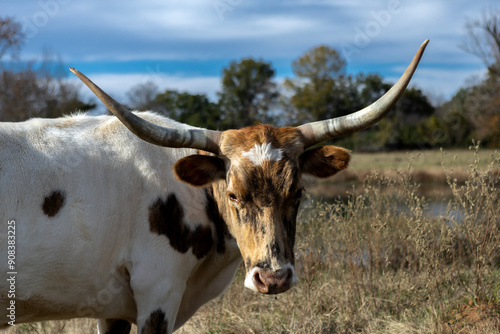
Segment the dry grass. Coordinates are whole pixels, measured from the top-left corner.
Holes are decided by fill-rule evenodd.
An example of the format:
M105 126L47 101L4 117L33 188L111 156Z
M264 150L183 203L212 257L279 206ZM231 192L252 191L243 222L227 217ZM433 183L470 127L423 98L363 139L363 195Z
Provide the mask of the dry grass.
M402 152L357 153L353 154L352 160L350 168L357 170L375 169L378 170L395 170L407 168L410 162L413 170L435 170L440 171L444 160L448 168L456 167L454 168L466 169L478 159L477 167L482 169L488 167L491 157L499 154L498 150L492 149L482 149L477 153L477 157L471 154L469 150L449 150L445 151L437 150L426 150Z
M464 184L458 184L451 176L447 177L452 195L447 213L437 218L430 218L425 213L427 202L419 193L419 184L413 181L411 168L397 171L392 178L372 174L364 179L362 191L351 195L348 200L331 203L306 200L299 217L297 253L297 270L302 282L290 292L274 297L257 295L243 288L243 272L239 273L237 279L224 296L208 304L193 317L180 332L185 333L461 333L497 333L500 329L500 222L497 210L500 200L498 192L498 175L492 172L500 167L500 159L489 156L488 162L481 162L479 152L472 149L470 164ZM473 300L472 313L477 317L465 316L463 307Z
M2 333L9 334L29 334L33 333L40 334L84 334L97 333L97 324L95 319L72 319L74 320L62 321L55 321L36 323L24 324L20 324ZM137 328L134 326L130 334L137 334Z
M407 166L394 172L391 178L380 174L371 174L365 177L360 188L346 199L329 203L306 198L298 219L296 254L296 268L301 282L289 292L275 296L265 296L254 293L243 287L244 272L240 269L234 283L224 295L206 304L178 333L448 333L500 333L500 203L498 170L500 166L499 155L482 158L476 146L469 154L472 160L466 170L466 177L461 184L450 174L451 168L445 167L445 177L451 196L447 211L437 218L426 215L427 199L419 194L419 184L412 179L413 170ZM34 328L18 326L12 333L92 333L96 322L88 319L68 322L51 322Z
M329 179L325 180L309 179L306 188L308 192L320 196L327 197L342 196L348 191L352 191L354 187L356 193L363 193L363 180L375 173L388 179L397 179L400 172L405 171L409 173L412 180L421 184L418 190L420 195L451 196L451 190L448 184L448 177L462 184L468 179L469 171L472 165L481 170L491 168L490 162L500 158L500 151L495 149L480 149L475 156L470 150L453 150L447 151L435 150L400 152L358 153L354 153L348 170L344 171ZM498 176L500 175L500 167L497 165L490 171Z

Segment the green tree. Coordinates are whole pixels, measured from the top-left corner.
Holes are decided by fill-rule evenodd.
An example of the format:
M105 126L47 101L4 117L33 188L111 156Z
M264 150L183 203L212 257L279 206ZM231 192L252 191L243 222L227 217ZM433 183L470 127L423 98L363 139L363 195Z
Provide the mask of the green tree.
M489 78L478 85L461 90L454 96L450 102L442 106L439 111L445 121L451 119L450 125L453 125L459 121L464 129L460 129L455 125L454 130L455 134L465 132L467 138L471 138L482 142L482 145L489 147L500 147L500 81ZM471 144L469 139L468 144Z
M407 88L401 97L390 112L384 119L380 121L380 126L387 133L380 133L378 136L385 137L385 142L380 142L386 149L403 149L428 148L436 144L435 140L424 135L429 133L425 129L425 124L428 119L434 115L435 109L420 89L416 88Z
M195 126L211 129L220 129L220 111L217 104L212 102L203 94L190 94L186 92L180 92L172 90L168 90L163 93L158 94L152 103L153 109L177 121Z
M292 62L292 67L294 72L297 77L310 79L312 81L319 81L335 77L344 72L346 64L346 62L337 50L324 45L311 49L298 59Z
M393 123L380 123L362 131L353 134L347 137L336 140L337 144L343 146L353 149L364 151L377 151L383 149L386 143L393 135L392 129ZM357 94L352 94L355 101L349 102L354 108L349 112L353 112L369 105L381 97L386 91L390 89L392 85L384 81L380 75L376 74L359 74L355 77L353 85L356 89Z
M301 123L346 115L357 109L360 105L359 96L355 80L350 76L345 75L345 69L346 63L337 50L324 45L312 49L296 60L292 64L293 71L296 77L295 79L286 79L284 85L292 94L288 101L284 101L291 104L295 110L292 123Z
M356 76L356 86L358 90L359 94L360 103L363 107L369 105L378 99L389 90L392 86L388 83L383 81L383 79L380 75L376 74L370 74L366 75L364 74L360 74Z
M421 90L417 88L408 88L385 118L376 125L352 135L348 138L342 139L340 144L353 149L368 151L374 151L384 149L424 148L435 145L435 140L430 140L431 131L426 128L426 123L428 119L434 115L435 109ZM391 88L392 84L384 81L380 75L376 74L360 74L356 76L354 85L357 89L356 102L350 104L357 107L350 112L363 108L377 100Z
M293 93L287 102L292 106L294 121L300 123L343 116L359 110L372 103L393 86L385 81L379 74L360 74L354 77L345 74L346 63L337 50L326 46L320 46L310 50L293 63L293 68L296 78L285 80L285 86ZM420 89L411 88L406 91L387 116L378 125L357 133L346 139L339 140L341 145L351 148L366 150L378 150L382 148L400 149L414 146L427 141L422 135L427 132L421 131L422 121L434 114L434 109Z
M227 68L223 69L222 90L219 94L219 103L222 114L221 125L224 128L238 128L254 124L258 122L263 122L268 123L273 121L272 113L275 111L279 95L276 83L273 80L275 72L270 63L250 58L242 60L238 63L233 60Z
M427 130L432 132L431 136L439 145L448 147L452 146L459 147L465 147L471 144L473 138L473 134L474 129L473 125L466 116L467 115L466 108L468 97L470 93L470 88L462 88L448 101L439 107L436 111L436 120L428 121Z

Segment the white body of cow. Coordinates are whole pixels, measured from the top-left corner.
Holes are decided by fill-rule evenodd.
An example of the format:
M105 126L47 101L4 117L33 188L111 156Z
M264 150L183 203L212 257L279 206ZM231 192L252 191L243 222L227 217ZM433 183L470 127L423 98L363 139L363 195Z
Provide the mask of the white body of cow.
M182 325L201 305L223 292L230 283L241 260L241 256L234 239L220 240L222 235L207 213L207 194L203 189L190 186L177 180L172 172L172 166L178 159L197 152L191 149L176 149L154 146L138 138L129 131L114 116L95 116L78 115L59 119L34 119L20 123L0 123L0 217L2 221L0 271L8 278L0 280L0 308L5 311L15 301L15 311L0 318L0 328L5 328L14 323L81 317L90 317L104 319L124 319L133 323L143 323L161 306L169 322L167 332ZM184 225L193 231L200 226L211 230L212 244L201 254L195 255L194 245L182 253L175 249L166 235L151 232L151 206L165 200L173 194L183 210ZM166 127L189 127L152 113L140 113L143 118ZM99 324L101 332L112 332L113 322ZM15 249L13 267L8 268L7 253ZM217 250L222 244L223 251Z
M203 304L221 293L229 285L243 257L246 271L245 286L260 293L273 294L285 292L298 281L294 268L294 250L296 218L303 190L302 173L326 178L348 167L350 156L347 150L331 145L315 146L326 140L349 134L376 123L389 111L409 83L429 40L422 45L404 74L392 88L372 105L347 116L290 127L277 128L269 125L254 125L237 130L213 131L193 128L150 113L136 117L77 70L71 69L120 120L108 116L90 117L82 115L52 120L35 119L22 123L0 123L0 215L2 227L0 270L8 276L0 282L0 307L8 314L0 319L0 328L9 327L9 321L22 322L81 317L98 317L99 332L109 334L129 333L130 323L136 323L141 334L170 333L181 325ZM174 149L165 147L196 147L200 152L188 148Z

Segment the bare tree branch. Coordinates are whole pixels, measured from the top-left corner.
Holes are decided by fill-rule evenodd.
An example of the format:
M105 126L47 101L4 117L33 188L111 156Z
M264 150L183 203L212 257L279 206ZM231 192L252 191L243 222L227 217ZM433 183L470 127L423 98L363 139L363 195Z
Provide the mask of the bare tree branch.
M498 9L489 8L483 12L482 19L472 20L468 20L466 24L467 36L460 47L465 51L474 55L481 59L492 75L500 77L500 10Z
M20 47L24 40L24 35L21 24L17 22L14 18L10 17L0 17L0 61L9 49L13 56L16 56L19 51Z

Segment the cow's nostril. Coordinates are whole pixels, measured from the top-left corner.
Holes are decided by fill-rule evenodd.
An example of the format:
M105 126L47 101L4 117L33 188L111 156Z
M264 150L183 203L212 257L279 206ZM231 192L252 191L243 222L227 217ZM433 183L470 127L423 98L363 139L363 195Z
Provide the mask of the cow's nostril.
M267 270L259 268L254 268L251 274L251 278L252 284L251 288L261 293L266 294L276 294L281 293L288 290L293 283L293 270L289 268L277 270L278 271Z
M266 285L261 277L260 270L256 270L253 275L253 280L255 285L259 292L263 293L267 293L268 289L267 284Z

